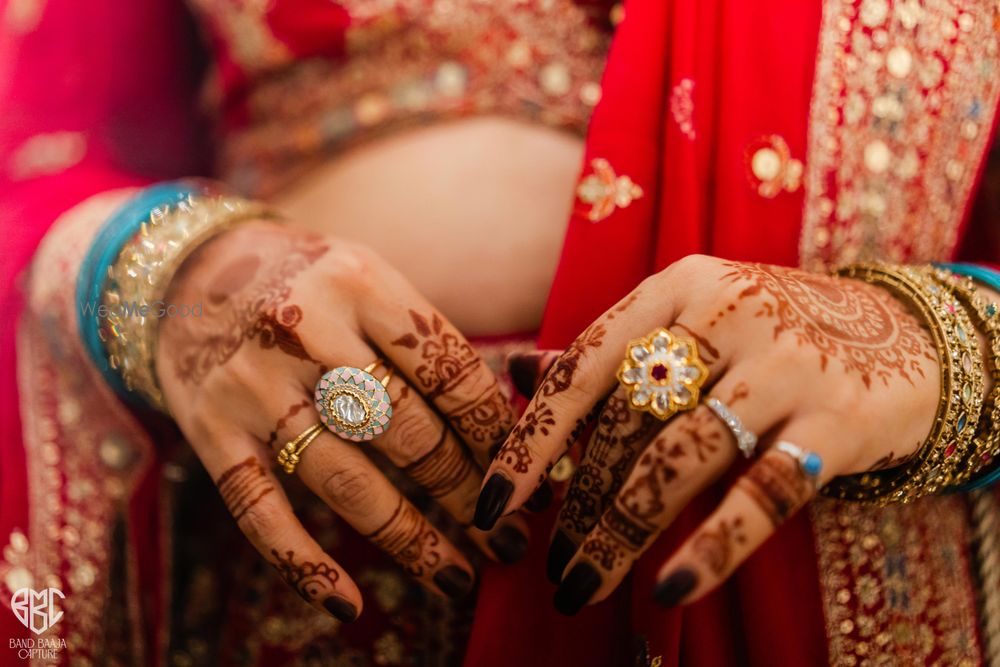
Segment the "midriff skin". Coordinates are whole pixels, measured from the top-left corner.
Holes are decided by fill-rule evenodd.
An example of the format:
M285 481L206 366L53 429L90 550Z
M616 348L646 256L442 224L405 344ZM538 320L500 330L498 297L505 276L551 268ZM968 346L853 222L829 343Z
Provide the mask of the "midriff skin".
M558 260L582 152L581 139L551 128L498 118L486 117L443 123L394 134L335 157L271 200L295 224L326 234L361 242L376 250L408 278L418 290L468 336L529 332L537 329Z

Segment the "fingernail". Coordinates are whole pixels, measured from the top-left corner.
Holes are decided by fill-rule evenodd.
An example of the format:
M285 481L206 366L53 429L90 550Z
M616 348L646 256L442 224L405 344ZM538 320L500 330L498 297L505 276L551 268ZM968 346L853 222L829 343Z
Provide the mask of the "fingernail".
M505 477L499 473L494 473L487 482L481 491L477 503L473 521L476 527L485 531L491 530L501 515L514 490L513 483Z
M553 491L550 483L546 479L539 488L534 491L524 505L525 508L532 512L539 512L545 510L551 503L553 499Z
M520 560L527 550L528 540L526 536L512 526L501 526L495 533L489 537L487 542L500 561L505 564L511 564Z
M535 391L535 385L539 372L540 363L545 352L536 351L528 353L511 355L508 360L508 370L512 383L517 391L526 398L531 398Z
M653 595L656 602L665 607L672 607L677 605L679 601L694 589L697 584L697 573L685 567L677 570L656 585Z
M570 571L566 577L561 583L554 596L554 605L557 611L565 615L575 615L590 599L600 586L602 582L601 576L593 566L585 562L578 562Z
M566 566L576 552L576 546L573 542L563 531L559 530L554 534L548 551L547 568L547 575L550 582L557 585L559 584Z
M455 565L450 565L443 568L436 573L433 578L434 582L445 594L451 598L457 598L465 596L472 588L472 578L468 572L461 568Z
M358 614L357 608L351 603L345 599L335 595L324 600L323 605L326 610L333 616L344 623L349 623L353 621L357 618Z

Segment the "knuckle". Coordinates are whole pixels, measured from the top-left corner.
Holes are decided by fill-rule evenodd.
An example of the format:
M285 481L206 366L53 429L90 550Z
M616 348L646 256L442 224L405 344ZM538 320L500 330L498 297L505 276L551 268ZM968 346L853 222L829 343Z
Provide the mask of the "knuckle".
M668 273L671 278L683 280L686 276L697 276L705 267L706 263L713 258L706 255L698 254L690 254L676 261L665 269L663 273Z
M332 248L328 263L328 271L331 278L336 284L362 288L367 286L378 261L378 257L372 250L360 244L345 242L339 242Z
M321 485L324 496L331 505L339 507L349 507L353 510L361 511L373 505L377 495L373 474L360 465L354 464L344 467L328 475Z
M238 524L241 530L251 542L257 545L270 545L278 542L284 531L286 522L282 520L282 513L274 503L262 501L247 508L239 519Z
M394 416L391 433L390 456L405 465L417 460L428 453L436 445L442 434L442 426L438 424L428 415L417 409L403 410Z

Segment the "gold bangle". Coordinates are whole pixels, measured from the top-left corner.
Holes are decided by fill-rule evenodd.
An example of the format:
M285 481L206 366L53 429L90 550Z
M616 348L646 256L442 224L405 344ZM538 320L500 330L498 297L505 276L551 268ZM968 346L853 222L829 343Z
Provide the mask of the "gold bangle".
M836 478L821 491L829 496L884 505L894 502L906 503L939 490L952 483L955 471L968 451L982 407L983 381L981 361L972 323L965 309L949 290L943 288L930 277L931 268L900 267L892 265L860 264L839 269L836 274L885 287L913 305L927 323L939 357L941 394L931 431L915 455L898 467Z
M972 278L963 277L938 267L932 276L946 288L950 288L959 300L967 307L977 328L986 336L989 348L985 363L993 384L984 404L970 451L955 476L952 484L961 485L991 463L1000 451L1000 384L1000 310L998 306L983 297Z
M322 423L315 423L297 436L292 440L286 443L277 456L277 462L283 469L286 474L292 474L300 461L302 455L305 450L323 431L324 427Z
M107 306L108 315L101 323L98 334L103 343L110 366L120 374L126 387L139 394L153 406L168 413L155 371L155 356L160 309L167 306L162 301L174 275L186 258L200 245L239 222L255 219L276 217L261 204L237 197L214 194L192 195L178 204L154 209L136 234L121 249L115 262L110 266L102 295L102 304Z

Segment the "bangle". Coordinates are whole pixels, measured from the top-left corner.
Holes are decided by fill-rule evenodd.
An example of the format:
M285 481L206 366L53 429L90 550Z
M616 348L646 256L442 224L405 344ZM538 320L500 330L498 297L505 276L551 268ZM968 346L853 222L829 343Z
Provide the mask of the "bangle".
M78 322L81 338L91 360L111 387L121 396L134 403L133 398L128 392L120 375L111 367L106 356L100 330L103 317L98 308L102 302L102 294L108 271L126 242L137 233L153 211L182 200L203 189L204 183L194 180L163 183L146 188L124 203L116 212L111 215L97 233L82 261L76 283Z
M939 358L941 395L931 431L915 455L897 467L836 478L822 490L828 496L885 505L894 502L906 503L940 490L952 482L956 471L969 450L981 410L984 383L978 345L968 313L951 292L931 279L931 268L919 269L889 265L857 264L838 270L835 274L886 287L916 308L928 325Z
M98 312L88 318L86 335L96 333L106 377L114 378L112 385L125 396L136 395L157 409L167 412L155 370L155 356L159 317L165 314L163 299L174 275L186 258L199 246L239 221L273 217L262 204L222 194L207 184L174 183L155 187L141 193L110 219L105 229L113 229L107 236L117 239L124 235L121 226L133 231L118 247L112 260L101 273L96 273L90 290L99 289ZM100 257L95 266L102 267L111 247L109 243L100 250Z
M993 380L993 385L977 430L978 459L971 460L969 473L954 486L948 492L966 492L989 486L1000 479L1000 465L995 465L1000 451L1000 306L984 298L976 288L974 280L1000 292L1000 274L984 267L965 264L940 264L939 267L965 279L959 282L955 292L961 296L967 292L965 299L989 343L988 368Z

